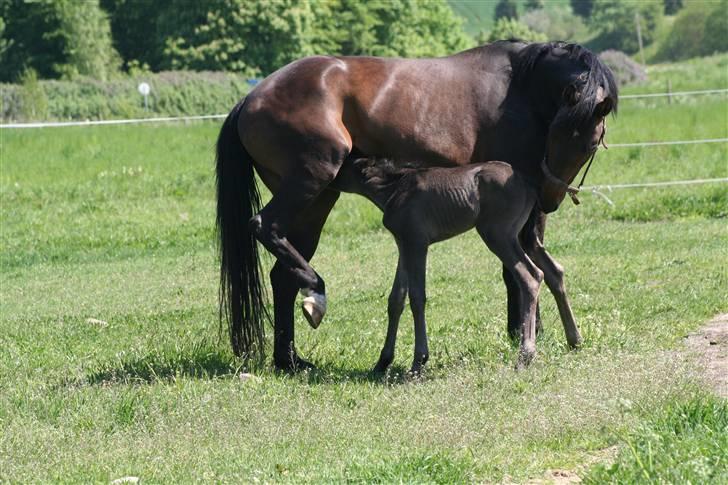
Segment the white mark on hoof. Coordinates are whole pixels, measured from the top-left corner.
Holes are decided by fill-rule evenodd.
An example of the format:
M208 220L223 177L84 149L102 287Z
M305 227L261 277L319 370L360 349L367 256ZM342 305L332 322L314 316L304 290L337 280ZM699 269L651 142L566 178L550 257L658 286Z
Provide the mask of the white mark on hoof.
M304 298L302 302L302 307L305 318L313 329L317 329L319 326L326 312L326 308L327 304L325 295L320 294L313 292L309 292ZM305 295L302 289L301 293Z

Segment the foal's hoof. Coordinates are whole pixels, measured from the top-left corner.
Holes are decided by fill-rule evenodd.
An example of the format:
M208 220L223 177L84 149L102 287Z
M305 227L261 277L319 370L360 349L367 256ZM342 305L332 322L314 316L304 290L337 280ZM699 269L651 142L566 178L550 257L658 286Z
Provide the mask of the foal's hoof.
M312 292L305 296L302 302L302 307L303 313L310 326L314 329L318 328L326 312L326 299L325 295Z
M380 358L372 370L372 373L377 374L384 374L387 370L393 361L393 357L380 357Z
M575 336L569 336L567 339L570 349L575 350L579 350L582 346L583 340L580 334L577 333Z
M516 370L522 370L526 368L530 365L534 358L536 354L535 348L528 347L524 348L522 347L519 351L518 361L516 365Z
M415 357L412 364L410 371L408 372L409 376L414 377L418 377L422 375L426 363L429 359L429 354L422 354Z

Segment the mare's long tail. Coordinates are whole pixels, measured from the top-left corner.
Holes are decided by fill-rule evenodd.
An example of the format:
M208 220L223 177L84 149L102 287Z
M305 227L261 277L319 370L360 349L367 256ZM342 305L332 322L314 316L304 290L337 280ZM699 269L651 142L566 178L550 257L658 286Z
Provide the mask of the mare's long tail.
M239 356L263 358L264 352L264 325L269 319L265 304L265 295L261 279L261 270L256 238L250 231L248 222L262 207L253 169L252 159L242 144L237 132L237 123L243 100L233 109L225 120L218 137L216 148L217 215L217 230L219 239L220 267L219 313L221 326L227 322L233 351Z

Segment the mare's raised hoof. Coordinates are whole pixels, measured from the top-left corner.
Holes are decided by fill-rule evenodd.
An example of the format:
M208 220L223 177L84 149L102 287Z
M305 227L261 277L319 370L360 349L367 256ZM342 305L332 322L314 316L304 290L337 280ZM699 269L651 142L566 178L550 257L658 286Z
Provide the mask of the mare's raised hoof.
M311 292L307 295L305 295L301 304L304 316L311 327L314 329L318 328L326 312L326 299L325 295Z

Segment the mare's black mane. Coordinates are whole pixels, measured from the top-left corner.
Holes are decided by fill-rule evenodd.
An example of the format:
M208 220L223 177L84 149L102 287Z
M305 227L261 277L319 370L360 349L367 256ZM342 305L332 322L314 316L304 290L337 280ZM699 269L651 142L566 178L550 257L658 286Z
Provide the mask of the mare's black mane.
M618 102L618 86L611 71L594 53L578 44L559 42L532 43L517 52L513 62L511 78L514 83L522 85L531 80L536 65L543 56L549 52L559 50L565 53L562 58L566 62L570 61L579 63L585 69L578 79L581 95L576 104L567 108L566 113L559 117L561 121L573 127L581 126L588 121L594 113L597 103L597 92L599 87L603 88L606 96L611 102L611 111L616 115Z

